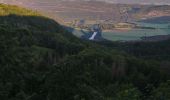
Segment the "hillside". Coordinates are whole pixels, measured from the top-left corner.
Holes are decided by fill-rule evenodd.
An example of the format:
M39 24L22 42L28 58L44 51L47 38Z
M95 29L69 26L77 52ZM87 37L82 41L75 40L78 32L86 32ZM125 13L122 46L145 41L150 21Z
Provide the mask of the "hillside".
M87 41L82 41L74 36L53 20L36 13L33 11L18 7L1 4L0 8L7 9L6 12L0 15L0 53L1 51L0 60L0 100L141 100L149 99L158 100L163 97L167 100L169 99L169 79L168 72L161 68L160 62L158 61L143 60L111 48Z

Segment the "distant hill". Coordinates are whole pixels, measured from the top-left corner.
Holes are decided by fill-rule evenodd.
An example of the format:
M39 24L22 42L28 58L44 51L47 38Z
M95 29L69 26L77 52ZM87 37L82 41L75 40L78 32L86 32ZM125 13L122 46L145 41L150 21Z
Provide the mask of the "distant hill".
M5 2L8 3L24 6L27 7L47 13L47 15L53 16L54 19L56 16L61 18L62 19L67 23L68 22L72 22L73 24L75 20L81 20L83 19L89 21L100 21L98 20L113 22L121 22L134 21L143 19L147 19L155 17L170 16L170 6L166 5L149 5L129 4L116 4L103 2L95 1L79 1L81 0L75 1L70 1L66 0L64 1L52 0L48 1L48 2L44 0L42 1L37 0L35 1L29 1L25 0L19 1L20 0L13 1L9 0Z

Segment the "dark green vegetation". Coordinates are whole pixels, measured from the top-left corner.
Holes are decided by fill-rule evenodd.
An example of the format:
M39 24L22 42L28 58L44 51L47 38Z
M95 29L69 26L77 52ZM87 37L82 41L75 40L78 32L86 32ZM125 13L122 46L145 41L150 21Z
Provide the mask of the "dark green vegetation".
M170 48L169 43L170 45L170 40L165 40L165 41L149 42L139 42L141 41L135 42L128 42L124 43L116 42L102 42L99 44L104 45L108 47L120 50L126 52L131 55L135 56L142 59L148 59L146 60L152 59L150 60L165 61L169 61L170 59Z
M12 12L8 14L10 15L0 16L0 86L0 100L148 100L166 100L170 99L169 95L170 87L168 72L163 69L160 62L155 60L145 60L134 57L122 52L119 52L114 49L85 41L80 40L69 33L53 20L37 15L31 14L27 16L23 13L15 16ZM11 6L6 6L9 11Z

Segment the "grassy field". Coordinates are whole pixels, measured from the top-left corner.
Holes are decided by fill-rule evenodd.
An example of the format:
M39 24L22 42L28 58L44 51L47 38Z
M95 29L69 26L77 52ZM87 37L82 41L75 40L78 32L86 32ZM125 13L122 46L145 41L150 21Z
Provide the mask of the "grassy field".
M170 33L170 30L160 29L131 29L133 30L119 31L107 32L103 32L103 37L109 40L115 41L122 40L128 41L129 40L138 40L142 37L147 36L152 36L161 35L165 35L170 34L169 32L168 34L168 30Z

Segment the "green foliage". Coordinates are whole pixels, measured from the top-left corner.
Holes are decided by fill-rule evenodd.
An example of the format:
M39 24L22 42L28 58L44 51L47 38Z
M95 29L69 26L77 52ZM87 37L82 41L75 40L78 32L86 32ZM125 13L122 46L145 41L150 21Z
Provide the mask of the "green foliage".
M167 83L162 83L159 87L154 90L153 91L151 97L151 99L156 100L169 100L170 98L170 81L165 82Z
M126 52L137 57L139 57L143 59L149 59L147 60L151 59L161 61L170 60L170 51L169 53L170 49L169 44L170 44L170 40L164 40L166 41L150 42L141 42L143 41L135 42L127 42L123 43L117 42L108 42L100 43L100 44L116 49Z
M141 94L139 90L131 85L124 85L123 87L122 85L120 91L118 91L117 96L117 98L115 99L120 100L140 100L140 98Z

